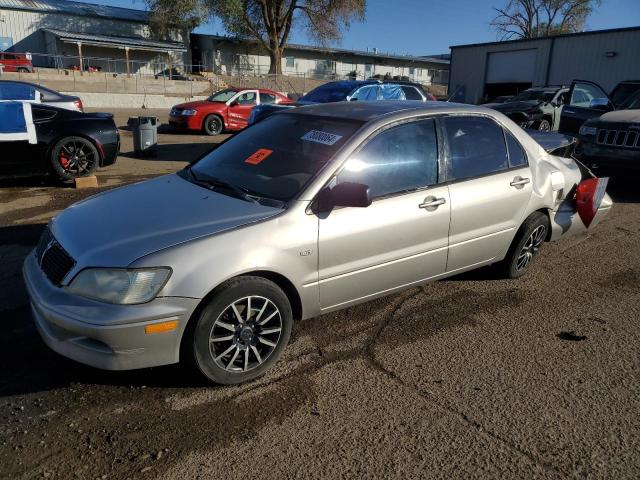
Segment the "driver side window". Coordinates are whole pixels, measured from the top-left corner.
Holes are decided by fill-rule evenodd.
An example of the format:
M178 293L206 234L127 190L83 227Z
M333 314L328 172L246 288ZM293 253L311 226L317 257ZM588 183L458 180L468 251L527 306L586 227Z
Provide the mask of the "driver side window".
M239 105L255 105L256 103L256 96L255 92L244 92L236 98L236 102L237 101Z
M434 119L418 121L392 127L378 134L348 160L337 178L337 183L351 182L369 185L371 198L377 198L426 187L438 183L438 149Z

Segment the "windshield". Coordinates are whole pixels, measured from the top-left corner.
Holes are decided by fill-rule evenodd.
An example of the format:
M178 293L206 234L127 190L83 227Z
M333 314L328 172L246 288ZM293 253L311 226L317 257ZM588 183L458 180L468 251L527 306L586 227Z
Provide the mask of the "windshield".
M640 109L640 89L637 91L623 102L619 107L621 109Z
M350 84L334 83L329 83L320 86L314 89L299 99L300 103L308 102L311 103L324 103L344 101L349 93L353 90L354 85Z
M235 95L238 93L236 90L230 89L226 89L213 94L207 99L212 102L219 102L224 103L231 99Z
M219 179L257 196L286 201L295 197L319 170L332 158L335 153L354 133L362 124L361 122L324 117L296 114L278 114L267 118L233 137L211 152L193 166L192 171L199 180Z
M640 91L640 84L634 83L620 83L614 90L611 95L611 100L613 104L619 106L619 108L631 108L624 106L632 101L632 99L636 98L636 93Z
M550 102L553 98L555 92L551 91L535 90L526 90L513 98L511 101L527 101Z

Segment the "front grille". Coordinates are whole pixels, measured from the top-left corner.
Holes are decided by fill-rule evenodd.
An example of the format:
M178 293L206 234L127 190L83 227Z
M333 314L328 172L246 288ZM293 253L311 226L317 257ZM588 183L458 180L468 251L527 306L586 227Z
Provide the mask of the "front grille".
M73 267L76 263L73 259L60 245L53 236L48 228L47 228L41 237L36 248L36 257L42 270L49 279L55 285L59 285L67 274Z
M640 148L640 132L628 130L599 129L597 135L597 144L602 145L609 146L633 148Z

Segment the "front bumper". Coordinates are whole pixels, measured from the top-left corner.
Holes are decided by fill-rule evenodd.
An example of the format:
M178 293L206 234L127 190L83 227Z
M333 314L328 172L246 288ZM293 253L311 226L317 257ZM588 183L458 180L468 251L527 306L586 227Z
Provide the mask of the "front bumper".
M73 295L50 283L41 270L32 251L27 257L23 267L23 275L30 298L32 314L37 328L44 341L51 349L64 356L88 365L109 370L128 370L177 363L179 359L180 341L188 320L198 303L197 299L177 297L161 297L143 305L115 305L94 301ZM174 331L150 334L145 334L145 326L171 320L178 320L178 328Z
M613 168L640 171L640 149L636 149L620 147L611 147L598 145L581 137L581 142L575 152L578 158L584 163L591 167Z
M200 130L202 125L202 120L197 115L191 116L180 116L169 116L169 123L171 127L182 130Z

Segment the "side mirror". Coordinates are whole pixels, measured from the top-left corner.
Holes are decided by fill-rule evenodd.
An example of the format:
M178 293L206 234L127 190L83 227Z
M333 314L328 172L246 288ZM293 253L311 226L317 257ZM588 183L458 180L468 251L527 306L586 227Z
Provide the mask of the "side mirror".
M612 109L609 100L606 98L595 98L591 100L590 104L590 108L598 110L607 111L613 110Z
M326 188L320 194L318 198L318 211L328 211L335 207L360 207L364 208L370 206L372 202L370 195L370 190L368 185L349 182L344 182L337 185L330 189Z
M236 100L232 102L229 105L229 107L235 107L239 105L239 102Z

